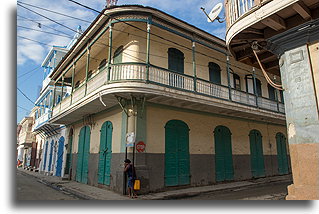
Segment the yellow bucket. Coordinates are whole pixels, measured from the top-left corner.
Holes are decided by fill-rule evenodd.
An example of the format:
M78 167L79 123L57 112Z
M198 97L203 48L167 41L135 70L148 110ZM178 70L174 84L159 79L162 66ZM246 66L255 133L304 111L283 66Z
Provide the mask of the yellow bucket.
M140 190L140 180L135 180L134 183L134 190Z

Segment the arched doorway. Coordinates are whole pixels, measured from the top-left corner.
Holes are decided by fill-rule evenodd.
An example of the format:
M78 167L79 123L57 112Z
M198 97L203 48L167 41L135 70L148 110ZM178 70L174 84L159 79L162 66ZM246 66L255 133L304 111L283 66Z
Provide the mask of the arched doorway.
M217 182L222 181L229 180L233 180L234 173L233 170L232 149L231 140L231 133L229 129L227 127L223 126L217 126L214 131L215 149L215 170L216 180Z
M62 173L61 174L62 170L63 157L64 149L64 142L65 140L63 136L61 136L58 142L58 152L57 156L56 171L56 176L59 176L60 177Z
M174 186L185 185L190 184L190 174L189 151L189 128L185 122L178 120L171 120L165 124L165 130L165 186Z
M110 185L110 174L111 168L112 148L112 135L113 127L111 122L107 120L102 126L100 132L100 145L98 175L98 182L99 184Z
M83 126L80 131L78 147L77 164L76 177L76 181L87 184L88 180L88 164L90 148L90 128L87 126Z
M249 134L250 144L251 168L252 176L256 178L265 176L264 160L262 144L262 137L261 133L257 130L251 130Z
M278 170L279 174L288 174L288 161L287 157L286 142L286 137L281 133L277 133L276 136L277 154L278 166Z

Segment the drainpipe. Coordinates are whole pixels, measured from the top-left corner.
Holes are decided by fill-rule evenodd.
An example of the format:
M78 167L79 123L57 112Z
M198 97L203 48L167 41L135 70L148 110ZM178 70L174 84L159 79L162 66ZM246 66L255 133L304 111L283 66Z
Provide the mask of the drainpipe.
M73 64L72 68L73 66L72 71L72 79L71 88L72 86L71 91L71 97L70 100L71 98L70 105L72 104L73 94L74 86L74 82L75 68L75 60L73 60Z
M197 80L196 67L196 63L195 58L196 60L195 55L195 43L196 42L192 41L192 58L193 58L192 62L193 66L194 82L194 91L197 91Z
M64 85L64 76L60 77L62 78L62 86L61 93L60 106L60 112L61 110L61 104L63 99Z
M227 74L228 86L229 96L229 100L232 101L231 91L230 76L230 66L229 59L229 55L226 55L226 66Z
M150 37L151 25L151 21L152 17L150 16L148 17L147 28L147 46L146 63L146 81L148 84L149 80L149 76L150 60Z
M111 65L112 49L112 45L113 29L112 31L113 26L111 25L110 24L109 31L109 42L108 57L108 66L107 70L108 68L107 73L107 81L108 83L110 79Z
M90 52L89 42L88 41L87 48L87 55L86 70L85 85L85 92L84 96L86 96L87 92L87 87L88 73L89 66Z

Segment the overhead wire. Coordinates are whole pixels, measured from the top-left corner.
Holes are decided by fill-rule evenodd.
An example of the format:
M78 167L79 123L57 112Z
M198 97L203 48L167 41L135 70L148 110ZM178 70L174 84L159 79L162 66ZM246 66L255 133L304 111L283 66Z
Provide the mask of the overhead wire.
M41 24L39 25L44 26L48 28L61 33L71 37L72 36L62 31L58 30L54 28L43 24L31 19L24 17L20 15L17 15L17 16L27 20L33 22L37 24Z
M100 14L109 17L107 18L112 18L115 20L125 24L141 31L147 33L147 31L136 26L126 22L126 21L121 20L114 17L111 17L107 14L101 12L95 9L88 6L82 4L73 0L67 0L74 3L78 5L93 11ZM159 38L165 41L167 41L176 45L179 47L185 48L186 49L190 51L193 51L192 48L187 47L171 40L170 40L158 35L151 32L150 33L150 34ZM210 56L204 53L199 52L195 50L195 53L205 56L209 58L214 59L220 62L226 62L214 57ZM251 74L253 73L252 70L248 70L241 67L239 67L233 64L229 64L241 70L245 70L247 72Z
M27 99L33 104L35 105L35 102L34 102L22 91L17 87L18 91Z
M74 37L68 36L63 35L50 32L46 31L43 31L35 29L22 26L18 25L16 26L21 28L35 31L49 34L58 36L67 38L71 38L71 39Z
M42 67L41 66L37 66L37 67L29 71L28 71L25 73L18 76L16 77L19 78L20 78L38 69Z
M79 20L85 22L90 23L92 22L83 19L68 15L55 11L54 11L41 7L26 3L25 2L17 1L17 3L18 3L30 6L31 7L32 7L43 10L49 12L63 16L73 19Z
M150 33L153 35L162 39L165 41L167 41L185 49L190 51L194 51L192 49L183 45L179 44L175 42L164 38L155 34ZM94 9L72 0L68 0L81 6L94 11L103 15L110 17L110 16ZM204 53L198 52L200 51L195 51L195 53L202 55L211 59L213 59L223 63L225 63L225 61L223 61L215 57L213 57ZM114 19L124 23L132 27L142 31L144 32L148 32L134 25L128 23L124 21L119 19L113 18ZM239 67L230 63L230 65L239 69L247 72L251 74L252 74L252 71ZM57 23L56 21L48 18L36 12L25 7L23 7L41 16L46 18L55 23ZM152 39L149 40L160 43L168 45L165 43ZM131 55L133 57L142 61L146 61L145 60ZM45 9L33 5L27 4L30 6L36 7L40 9ZM207 67L207 65L201 65L197 63L196 65ZM139 35L135 35L145 39L147 38ZM66 29L71 29L63 24L62 26L68 28ZM73 19L78 19L82 21L83 21L83 19L75 18ZM105 43L100 43L102 44L108 47L108 45L103 44ZM128 33L132 35L134 35L134 34L127 32ZM158 55L158 57L164 57ZM261 75L257 75L262 77L264 77ZM185 62L188 63L193 63L191 62ZM60 13L62 15L66 15L61 13ZM117 30L123 32L125 31ZM130 54L124 53L125 54L129 55ZM49 12L53 12L55 11L51 11ZM87 36L85 37L89 37L90 38L91 37ZM59 23L60 25L62 24L60 23ZM73 28L72 31L74 31ZM156 56L153 54L152 54L152 55ZM118 29L113 29L116 30ZM143 52L138 52L141 53Z

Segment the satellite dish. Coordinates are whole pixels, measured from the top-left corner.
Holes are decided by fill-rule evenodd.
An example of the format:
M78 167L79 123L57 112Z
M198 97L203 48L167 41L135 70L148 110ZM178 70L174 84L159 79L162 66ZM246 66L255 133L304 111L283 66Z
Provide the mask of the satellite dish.
M222 19L218 16L222 10L223 6L223 4L222 3L218 3L210 12L209 14L206 13L205 8L201 7L201 8L207 17L207 21L210 22L214 22L215 18L220 23L224 22L219 19Z

